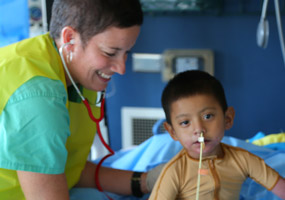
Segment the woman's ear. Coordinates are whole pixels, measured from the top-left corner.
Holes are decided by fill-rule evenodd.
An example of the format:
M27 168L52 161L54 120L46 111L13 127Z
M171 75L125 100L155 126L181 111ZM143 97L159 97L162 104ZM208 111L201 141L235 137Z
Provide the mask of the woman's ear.
M171 125L169 123L165 122L163 124L165 129L166 129L172 138L172 139L177 141L178 139L176 136L175 132Z
M76 31L71 27L69 26L64 27L61 31L61 42L64 43L70 42L70 40L72 40L75 36Z
M63 28L61 32L60 43L59 47L60 46L66 43L70 43L72 45L69 45L65 48L68 50L74 50L72 49L75 42L74 42L78 34L72 27L68 26L67 26Z
M233 125L233 123L235 115L235 111L233 107L228 107L227 111L226 109L225 118L225 128L226 130L230 129Z

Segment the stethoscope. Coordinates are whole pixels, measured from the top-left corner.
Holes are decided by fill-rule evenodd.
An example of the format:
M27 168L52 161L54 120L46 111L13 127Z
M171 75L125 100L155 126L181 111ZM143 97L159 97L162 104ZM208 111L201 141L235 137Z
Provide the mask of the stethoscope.
M268 5L268 1L270 0L264 0L263 3L261 16L260 21L258 25L257 32L257 44L259 47L266 48L268 43L269 33L269 23L267 19L266 18L266 13ZM280 43L282 54L284 64L285 62L285 46L282 28L282 24L281 20L280 11L279 0L274 0L275 10L276 19L277 23L278 32Z
M105 95L105 91L102 91L101 94L99 101L95 103L97 104L101 104L100 111L100 116L97 120L93 115L89 102L87 101L89 100L84 97L74 81L67 67L65 60L63 56L63 50L67 45L71 45L74 44L74 40L70 40L70 42L64 43L59 49L59 53L65 70L71 82L77 93L80 97L85 106L88 111L88 116L89 114L90 119L96 123L96 129L98 133L98 135L101 141L105 148L107 148L110 153L103 157L97 165L96 167L95 174L95 182L96 186L99 191L104 192L99 182L99 171L100 167L105 159L111 156L115 153L105 141L102 135L99 123L104 117L104 113ZM107 194L106 196L110 199L111 199Z

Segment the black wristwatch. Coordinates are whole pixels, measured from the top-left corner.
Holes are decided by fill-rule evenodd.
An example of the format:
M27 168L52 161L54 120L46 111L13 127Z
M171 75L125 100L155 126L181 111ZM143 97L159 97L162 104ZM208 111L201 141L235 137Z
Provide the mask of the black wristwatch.
M141 174L144 172L134 172L131 179L131 185L132 195L136 197L142 197L144 195L142 191L141 190Z

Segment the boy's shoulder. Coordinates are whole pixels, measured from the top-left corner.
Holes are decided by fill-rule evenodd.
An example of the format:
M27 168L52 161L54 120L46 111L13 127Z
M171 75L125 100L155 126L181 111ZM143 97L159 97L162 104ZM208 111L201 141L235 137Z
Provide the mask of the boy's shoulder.
M250 159L255 158L259 160L263 160L263 159L247 150L243 148L235 146L229 145L230 144L221 143L224 153L224 158L232 158L246 160L252 160Z
M167 162L167 164L166 164L168 169L171 168L175 168L179 167L178 168L182 166L186 166L184 165L186 164L188 159L189 159L189 157L186 150L183 147L176 155Z
M235 146L230 145L225 143L221 143L223 149L226 150L234 151L241 152L249 152L249 151L241 147Z

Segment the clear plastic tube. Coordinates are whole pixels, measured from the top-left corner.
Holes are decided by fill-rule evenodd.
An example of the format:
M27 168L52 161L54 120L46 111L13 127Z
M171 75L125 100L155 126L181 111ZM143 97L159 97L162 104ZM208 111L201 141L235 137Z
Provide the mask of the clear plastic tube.
M199 164L198 174L197 185L196 196L196 200L199 200L200 183L200 175L202 174L200 174L202 163L202 153L205 146L204 141L203 132L201 132L200 135L199 139L198 137L198 142L200 142L200 149Z

